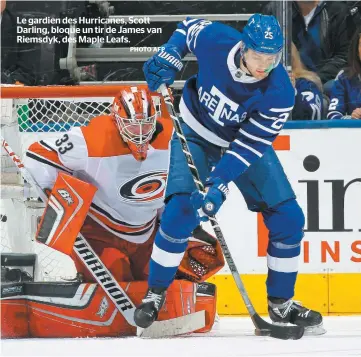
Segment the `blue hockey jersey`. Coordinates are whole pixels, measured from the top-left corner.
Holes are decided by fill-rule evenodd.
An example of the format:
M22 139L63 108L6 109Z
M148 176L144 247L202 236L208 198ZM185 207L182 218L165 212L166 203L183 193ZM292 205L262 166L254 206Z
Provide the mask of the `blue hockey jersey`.
M240 32L224 24L198 19L188 18L180 24L168 42L177 47L182 56L191 52L197 57L199 70L196 75L188 79L183 90L183 94L180 104L180 110L182 118L191 128L208 141L218 146L229 148L212 172L210 177L220 177L226 182L232 181L241 174L270 147L286 122L293 107L295 98L294 89L284 68L281 64L271 71L268 77L262 80L257 80L243 72L239 67L240 61L240 48L243 36Z
M311 81L304 78L297 78L295 87L296 91L295 105L292 112L292 120L319 120L322 118L323 106L323 97L321 92L315 83Z
M353 111L357 108L361 108L361 80L360 76L355 76L351 78L348 77L343 70L340 71L335 80L331 92L331 100L329 105L327 119L340 119L351 115Z

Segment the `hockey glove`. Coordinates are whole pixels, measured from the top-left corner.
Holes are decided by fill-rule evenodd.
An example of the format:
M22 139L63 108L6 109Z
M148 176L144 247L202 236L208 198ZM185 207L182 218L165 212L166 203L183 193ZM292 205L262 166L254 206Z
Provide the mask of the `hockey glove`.
M202 193L197 190L192 193L191 198L191 202L194 208L197 212L201 221L207 221L209 216L214 216L218 211L225 200L229 192L227 185L224 181L218 178L207 180L206 185L206 190L208 187L207 193Z
M161 47L160 51L149 59L143 66L143 70L148 86L151 91L156 91L161 84L166 84L170 85L174 82L176 74L183 68L183 66L179 52L176 46L166 44Z

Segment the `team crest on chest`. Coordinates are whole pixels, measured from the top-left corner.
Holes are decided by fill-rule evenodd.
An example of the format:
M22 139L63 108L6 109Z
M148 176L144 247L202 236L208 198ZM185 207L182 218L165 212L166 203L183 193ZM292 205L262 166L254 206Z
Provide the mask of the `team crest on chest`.
M151 171L144 173L140 174L125 182L119 187L119 193L121 200L129 202L147 202L162 199L163 197L167 179L167 170L158 170L156 171Z

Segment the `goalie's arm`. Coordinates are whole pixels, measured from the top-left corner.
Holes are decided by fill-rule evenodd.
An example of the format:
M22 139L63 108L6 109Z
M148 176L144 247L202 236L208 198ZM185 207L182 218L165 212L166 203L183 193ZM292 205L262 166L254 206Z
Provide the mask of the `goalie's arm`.
M87 159L87 147L83 136L79 128L73 128L70 132L59 135L55 138L45 140L41 140L30 145L26 152L24 160L25 165L38 183L41 188L52 188L59 172L66 173L72 175L74 171L81 170L85 167Z

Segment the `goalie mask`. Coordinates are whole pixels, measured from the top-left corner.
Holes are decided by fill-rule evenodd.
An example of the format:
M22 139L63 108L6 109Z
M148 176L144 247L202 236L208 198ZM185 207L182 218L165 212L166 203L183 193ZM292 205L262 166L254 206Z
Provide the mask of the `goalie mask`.
M148 145L156 129L156 121L160 114L160 97L152 97L147 89L139 89L136 87L131 87L130 90L122 90L114 99L112 111L121 136L127 144L136 160L143 161L147 158Z

